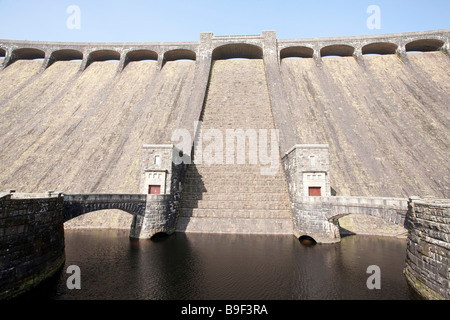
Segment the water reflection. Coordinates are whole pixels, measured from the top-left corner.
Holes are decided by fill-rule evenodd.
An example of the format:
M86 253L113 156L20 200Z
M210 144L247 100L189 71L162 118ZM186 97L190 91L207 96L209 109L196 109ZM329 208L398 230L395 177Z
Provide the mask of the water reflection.
M224 235L177 233L171 236L149 240L129 240L127 231L96 230L84 231L66 230L66 267L45 290L40 289L30 294L37 298L52 299L141 299L164 300L203 299L252 300L342 299L415 299L414 295L406 283L403 273L406 245L405 240L376 237L351 236L343 238L341 244L306 246L293 236ZM67 275L64 270L73 263L81 268L82 290L69 290L66 286ZM381 269L381 290L369 290L365 284L369 276L366 272L369 265L378 265Z

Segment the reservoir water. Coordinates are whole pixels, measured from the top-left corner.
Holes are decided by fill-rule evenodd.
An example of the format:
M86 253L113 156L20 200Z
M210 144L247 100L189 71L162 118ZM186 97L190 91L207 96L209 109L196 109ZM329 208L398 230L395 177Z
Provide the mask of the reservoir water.
M105 299L138 300L336 300L410 300L418 298L409 287L403 274L406 251L406 240L372 236L345 236L339 244L306 246L293 236L197 234L177 233L171 236L152 240L130 240L128 230L65 230L66 260L64 269L44 285L27 294L24 298L59 300L101 300ZM70 276L66 271L71 264L80 267L81 289L68 290L67 281ZM369 290L367 280L373 274L367 272L368 266L379 266L381 288Z

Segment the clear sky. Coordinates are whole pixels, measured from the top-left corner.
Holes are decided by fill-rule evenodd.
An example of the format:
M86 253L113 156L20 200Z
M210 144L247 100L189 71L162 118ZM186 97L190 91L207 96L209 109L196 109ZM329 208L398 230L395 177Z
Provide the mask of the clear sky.
M216 35L239 35L260 34L264 30L276 30L278 39L284 39L364 35L422 31L450 28L450 0L343 0L339 1L317 0L304 1L300 0L230 0L226 1L206 0L150 0L119 0L0 0L0 39L51 41L100 42L157 42L180 41L198 41L200 32L212 32ZM368 8L374 5L379 9L378 13L374 11L367 12ZM76 6L78 11L67 10Z

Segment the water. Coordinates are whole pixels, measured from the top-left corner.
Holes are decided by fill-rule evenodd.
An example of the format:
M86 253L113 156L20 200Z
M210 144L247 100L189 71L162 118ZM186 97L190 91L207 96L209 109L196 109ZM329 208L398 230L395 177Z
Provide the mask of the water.
M406 252L406 240L367 236L351 236L343 238L341 244L304 246L293 236L223 235L211 234L186 234L180 233L164 238L134 241L129 239L128 231L96 230L66 230L66 263L62 271L47 283L26 296L35 299L76 300L104 299L139 300L295 300L315 299L324 300L345 300L349 299L366 300L378 299L389 300L409 300L417 298L407 284L403 271ZM68 265L78 265L81 271L81 290L68 290L66 282L70 275L66 273ZM368 290L366 283L371 274L366 273L370 265L379 265L381 272L381 290Z

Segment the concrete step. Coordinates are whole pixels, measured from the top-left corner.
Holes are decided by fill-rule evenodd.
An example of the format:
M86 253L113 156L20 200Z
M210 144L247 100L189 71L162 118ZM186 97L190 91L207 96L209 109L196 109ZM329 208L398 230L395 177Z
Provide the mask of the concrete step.
M179 217L177 220L176 232L197 233L249 234L280 234L293 235L293 230L292 221L290 218L286 219L270 219L266 218L260 219L254 219L236 218L232 219L228 218L213 218L191 217Z
M266 193L268 194L273 193L277 193L283 191L287 191L285 187L281 188L275 188L272 186L262 186L257 184L253 185L242 184L236 185L218 185L213 183L209 186L201 185L183 185L183 192L194 193L209 193L213 194L224 193Z
M194 167L189 167L187 173L193 173L197 172L200 174L211 172L225 173L229 172L238 173L252 173L261 175L261 168L267 168L271 165L253 164L246 163L244 164L225 164L227 163L219 164L208 164L204 163L200 164L196 163L194 158ZM282 167L280 163L278 169L278 174L282 176ZM226 161L225 155L223 161ZM245 160L248 162L248 159Z
M266 187L273 187L272 192L277 190L286 188L286 182L282 180L278 179L274 180L256 179L248 180L236 178L234 179L229 179L185 179L183 186L203 186L207 188L214 186L230 186L245 185L251 187L259 187L257 186Z
M193 193L183 192L182 199L185 200L196 200L219 201L285 201L290 202L289 197L286 192L280 193L213 193Z
M259 180L259 179L267 181L284 180L284 175L280 174L276 175L261 175L260 170L256 171L256 172L252 170L248 172L237 172L225 170L221 171L207 171L200 174L198 171L189 170L185 175L185 180L189 180L218 179L232 179L251 180L256 179L254 180Z
M190 208L207 209L224 209L247 210L289 210L290 208L289 202L285 201L262 201L248 200L244 201L234 200L223 201L213 200L189 200L183 199L180 204L181 208L186 209Z
M248 118L243 120L240 118L228 116L227 114L222 114L216 113L213 115L207 115L202 118L202 129L235 129L233 130L241 129L245 130L250 129L275 129L270 115L264 115L258 118ZM244 116L241 112L240 117Z
M266 209L262 210L254 209L235 209L195 208L182 208L180 211L180 216L185 217L197 217L220 218L235 218L258 219L291 219L292 214L290 210L272 209L273 210Z

